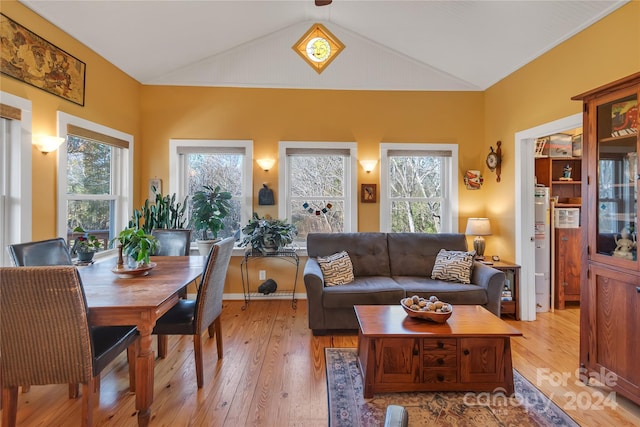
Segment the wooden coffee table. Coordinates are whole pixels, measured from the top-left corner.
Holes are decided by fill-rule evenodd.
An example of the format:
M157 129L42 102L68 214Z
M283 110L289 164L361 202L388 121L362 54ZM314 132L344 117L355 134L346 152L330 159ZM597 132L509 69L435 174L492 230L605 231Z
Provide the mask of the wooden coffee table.
M510 337L523 335L519 331L480 306L454 306L452 315L443 325L409 317L399 304L394 306L382 305L358 305L354 307L359 322L358 359L363 377L365 399L382 392L420 391L504 391L508 396L514 392Z

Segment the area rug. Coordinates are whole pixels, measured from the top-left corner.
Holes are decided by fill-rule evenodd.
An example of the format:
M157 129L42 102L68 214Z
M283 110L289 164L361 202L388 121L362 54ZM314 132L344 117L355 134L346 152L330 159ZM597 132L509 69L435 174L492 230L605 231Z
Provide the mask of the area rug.
M437 425L446 427L467 426L579 426L570 417L514 369L515 393L509 397L499 390L493 393L469 392L412 392L375 394L373 398L367 399L363 398L363 387L361 374L357 359L357 350L352 348L325 348L330 427L364 427L383 426L387 406L392 404L404 406L408 412L409 426Z

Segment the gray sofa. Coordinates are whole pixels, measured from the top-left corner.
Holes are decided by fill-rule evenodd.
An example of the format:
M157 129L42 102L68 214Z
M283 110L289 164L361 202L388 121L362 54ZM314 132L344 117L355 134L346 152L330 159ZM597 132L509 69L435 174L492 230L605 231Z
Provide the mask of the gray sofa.
M391 233L364 232L360 233L310 233L307 238L308 259L304 269L304 282L307 294L309 327L315 335L321 335L330 329L359 329L353 305L370 305L399 304L402 298L413 295L427 297L433 295L452 304L482 305L497 316L500 316L500 301L505 279L504 273L487 265L474 261L470 284L454 283L431 279L431 272L440 249L467 251L467 242L464 234ZM353 265L354 281L344 285L328 287L324 285L323 273L316 259L345 250Z

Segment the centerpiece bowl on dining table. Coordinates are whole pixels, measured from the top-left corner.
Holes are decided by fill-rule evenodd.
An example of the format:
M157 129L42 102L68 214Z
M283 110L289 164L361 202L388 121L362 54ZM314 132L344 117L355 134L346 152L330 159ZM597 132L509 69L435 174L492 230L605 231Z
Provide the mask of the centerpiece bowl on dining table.
M445 323L451 316L453 311L453 307L451 304L437 300L434 296L430 299L415 296L402 299L400 304L409 317L431 321L437 323Z
M156 266L156 263L150 262L150 263L140 266L134 268L130 268L125 265L121 267L116 266L111 269L112 272L117 275L121 278L130 278L148 275L150 271Z

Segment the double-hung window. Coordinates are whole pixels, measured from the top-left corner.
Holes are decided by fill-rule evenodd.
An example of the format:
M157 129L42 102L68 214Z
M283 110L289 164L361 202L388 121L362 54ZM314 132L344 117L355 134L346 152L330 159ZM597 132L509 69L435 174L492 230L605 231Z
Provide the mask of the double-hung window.
M8 173L10 164L9 161L9 149L12 141L11 120L20 120L20 109L11 110L16 113L16 119L9 118L0 114L0 248L6 247L10 242L6 239L9 228L9 222L8 205L10 198L8 187L11 180ZM4 258L8 255L4 254L0 254L0 266L9 265L8 260Z
M218 233L218 237L223 238L233 236L239 237L239 230L250 220L252 213L252 141L240 140L176 140L170 140L170 173L171 179L170 192L177 194L177 199L181 201L188 196L189 216L191 209L191 198L196 191L202 190L204 185L214 187L219 186L221 191L227 191L231 193L231 214L223 219L224 228ZM192 239L201 238L194 233Z
M449 232L457 232L458 198L458 183L457 172L458 147L454 144L401 144L383 143L381 147L381 231L392 232L424 232L428 233Z
M131 153L133 149L133 136L59 111L58 116L59 135L66 139L58 151L58 235L67 237L68 244L74 237L73 228L81 227L107 244L127 225L131 212L132 188L132 168Z
M5 92L0 92L0 241L0 248L5 247L10 244L30 241L32 236L32 181L31 170L32 140L31 115L32 106L30 101ZM0 266L11 266L8 251L0 250Z
M281 201L279 205L279 216L286 219L297 227L298 233L296 241L303 245L309 232L351 232L357 229L357 184L356 155L357 147L355 143L280 142L279 153L281 161L279 191Z

